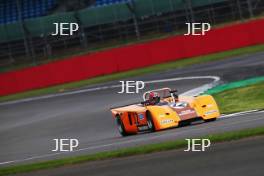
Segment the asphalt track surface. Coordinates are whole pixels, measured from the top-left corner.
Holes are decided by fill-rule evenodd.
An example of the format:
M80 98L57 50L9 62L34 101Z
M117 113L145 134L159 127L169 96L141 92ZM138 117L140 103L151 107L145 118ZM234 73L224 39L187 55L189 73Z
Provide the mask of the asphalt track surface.
M183 176L224 176L263 176L264 154L264 137L257 137L255 138L247 139L225 143L214 144L210 146L210 148L203 152L184 152L183 149L138 156L94 162L72 166L64 167L57 169L36 172L28 174L23 174L21 175L36 176L34 175L43 176L66 176L70 175L87 176L117 176L121 175L132 176L138 175L143 176L178 175Z
M263 112L257 112L250 114L238 115L220 119L216 122L199 124L182 128L177 128L156 133L152 133L142 134L125 138L120 136L109 111L110 107L141 101L142 92L138 95L125 95L116 94L121 88L111 88L113 89L100 90L42 99L20 103L4 104L0 104L0 139L1 143L0 156L0 167L11 165L27 163L92 153L103 151L116 150L116 149L171 140L187 138L209 134L255 127L264 125L264 119ZM248 78L255 76L264 75L264 52L252 55L227 59L226 60L197 65L182 69L172 70L157 74L151 74L144 76L128 79L131 80L139 80L143 81L183 77L194 76L219 76L223 82L238 80ZM182 80L173 82L148 84L145 90L166 87L176 88L182 93L202 85L212 82L212 79L196 79L194 80ZM80 144L77 151L69 153L60 153L52 152L55 146L54 138L75 138L79 140ZM118 80L107 83L86 88L91 88L118 84Z

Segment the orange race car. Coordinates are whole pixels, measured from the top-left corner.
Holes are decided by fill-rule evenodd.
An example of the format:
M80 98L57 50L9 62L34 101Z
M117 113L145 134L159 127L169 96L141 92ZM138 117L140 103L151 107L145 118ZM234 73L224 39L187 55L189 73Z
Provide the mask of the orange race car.
M193 97L177 96L177 91L173 91L169 88L164 88L162 89L154 90L144 93L143 97L144 101L140 104L127 105L127 106L111 109L111 111L117 123L118 128L121 135L125 136L138 133L144 131L150 131L152 132L170 128L189 124L194 121L199 120L203 120L207 122L216 120L220 115L218 107L213 97L209 95L204 95Z

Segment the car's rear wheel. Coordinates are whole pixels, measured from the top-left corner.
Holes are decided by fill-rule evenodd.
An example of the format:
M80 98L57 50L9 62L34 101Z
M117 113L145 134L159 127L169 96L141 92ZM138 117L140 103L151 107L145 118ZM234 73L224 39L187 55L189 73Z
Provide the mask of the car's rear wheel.
M116 116L116 122L118 127L119 133L123 136L128 136L128 133L126 131L123 123L120 116Z
M146 113L148 127L151 132L154 132L155 130L155 126L153 120L153 119L150 112L148 110Z

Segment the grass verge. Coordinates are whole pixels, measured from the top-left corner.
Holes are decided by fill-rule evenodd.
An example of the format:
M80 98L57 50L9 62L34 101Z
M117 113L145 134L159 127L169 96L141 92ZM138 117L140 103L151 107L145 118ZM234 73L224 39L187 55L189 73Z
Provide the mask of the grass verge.
M89 85L100 83L132 77L152 73L164 71L172 69L182 68L196 64L205 63L224 59L235 56L239 56L264 51L264 45L258 45L254 46L248 47L227 51L219 53L212 54L204 56L195 57L177 61L160 64L140 69L108 75L85 80L77 82L74 82L56 86L40 89L30 91L11 95L5 96L0 97L0 102L7 101L15 100L32 97L55 93L62 92L79 88Z
M102 160L129 156L136 155L146 154L156 152L166 151L170 150L184 148L188 146L186 140L178 140L156 144L146 145L145 146L129 148L111 152L104 152L91 155L75 157L71 158L56 160L26 165L14 166L9 167L0 169L0 176L20 173L30 172L38 170L49 169L56 168L68 165L78 164L86 162ZM217 134L206 136L201 137L203 138L210 139L213 143L222 142L236 140L256 136L264 135L264 127L258 127L260 128L248 129L239 131L222 133L221 134Z
M231 113L244 111L258 109L264 109L264 82L260 82L260 83L255 84L245 87L233 89L218 93L214 94L213 95L217 102L220 108L221 112L226 114Z

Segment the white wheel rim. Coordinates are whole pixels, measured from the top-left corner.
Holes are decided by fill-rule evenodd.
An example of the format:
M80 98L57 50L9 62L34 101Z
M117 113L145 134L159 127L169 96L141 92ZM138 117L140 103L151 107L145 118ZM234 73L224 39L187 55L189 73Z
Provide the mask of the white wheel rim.
M123 130L121 124L121 120L118 120L117 122L118 126L118 129L120 133L123 133Z
M148 126L151 130L152 126L153 126L151 121L149 120L147 122L148 124Z

